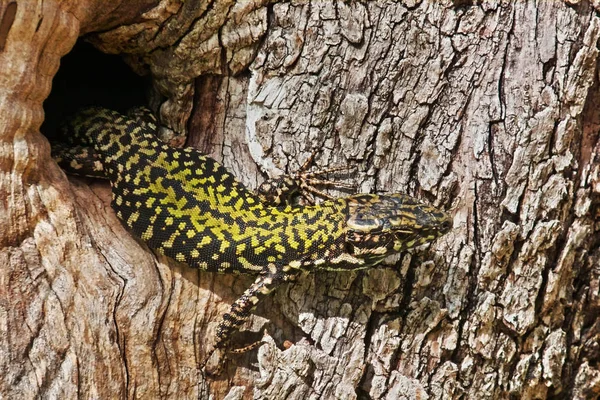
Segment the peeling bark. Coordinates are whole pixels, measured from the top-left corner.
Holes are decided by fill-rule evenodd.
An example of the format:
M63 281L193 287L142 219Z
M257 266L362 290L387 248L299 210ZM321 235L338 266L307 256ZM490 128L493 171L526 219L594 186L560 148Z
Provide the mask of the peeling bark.
M600 184L600 94L598 80L599 3L595 1L344 1L251 2L163 0L126 2L0 1L0 382L0 398L263 398L267 399L396 398L597 398L600 394L600 228L598 224ZM239 341L246 342L267 330L266 343L256 352L232 359L221 378L209 380L196 367L209 348L219 317L254 279L200 272L153 254L121 226L109 206L110 190L107 183L65 176L50 158L48 140L38 131L44 116L42 107L62 57L81 34L103 52L121 54L135 72L152 77L152 104L165 127L161 137L176 145L187 142L219 160L250 188L266 178L297 169L317 149L317 166L349 165L357 172L347 178L362 192L405 192L450 210L454 216L454 230L431 245L388 261L386 267L362 272L310 274L280 289L259 307Z

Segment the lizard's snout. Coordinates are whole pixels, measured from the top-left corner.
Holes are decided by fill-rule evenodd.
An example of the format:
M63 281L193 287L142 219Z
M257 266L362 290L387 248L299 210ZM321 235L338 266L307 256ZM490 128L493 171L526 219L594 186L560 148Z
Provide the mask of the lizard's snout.
M367 195L363 194L350 197L348 202L347 241L351 248L356 249L355 254L385 256L429 242L448 232L452 226L452 219L449 214L430 205L423 203L412 197L400 194L384 195Z

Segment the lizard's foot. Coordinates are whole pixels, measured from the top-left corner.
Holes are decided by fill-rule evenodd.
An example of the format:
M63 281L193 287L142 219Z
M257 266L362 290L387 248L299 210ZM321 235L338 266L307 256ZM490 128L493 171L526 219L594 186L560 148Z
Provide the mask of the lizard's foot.
M212 349L206 356L202 363L198 366L201 370L204 369L207 376L213 378L219 376L223 371L224 367L230 359L229 355L234 354L243 354L253 350L257 348L266 343L265 341L259 340L242 347L230 349L226 348L221 350L221 356L216 362L214 366L209 366L209 368L206 368L209 363L216 353L217 353L216 348Z
M349 172L354 168L343 166L337 166L311 171L307 171L316 154L316 150L295 173L284 175L278 178L266 181L258 188L257 193L265 203L277 206L285 204L289 205L293 205L296 196L302 196L310 205L315 203L313 195L314 195L330 200L334 198L316 187L326 186L355 191L354 185L336 180L322 179L325 175L342 172Z

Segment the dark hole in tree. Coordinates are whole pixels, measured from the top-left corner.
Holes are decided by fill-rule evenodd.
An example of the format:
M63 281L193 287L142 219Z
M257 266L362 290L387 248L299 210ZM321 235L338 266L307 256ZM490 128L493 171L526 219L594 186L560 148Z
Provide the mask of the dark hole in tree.
M53 138L61 121L84 106L97 105L123 112L130 107L146 103L145 93L148 86L148 80L134 73L125 63L119 55L110 55L100 52L91 45L81 40L76 44L71 52L62 58L60 68L53 80L52 91L44 103L45 117L41 130L48 138Z

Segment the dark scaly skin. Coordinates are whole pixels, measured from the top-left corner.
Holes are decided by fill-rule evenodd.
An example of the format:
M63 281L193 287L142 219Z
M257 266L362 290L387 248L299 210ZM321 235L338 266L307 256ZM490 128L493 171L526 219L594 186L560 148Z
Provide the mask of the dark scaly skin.
M218 326L215 348L226 348L231 336L249 316L253 307L280 284L293 278L302 271L325 270L354 270L372 267L388 256L433 240L450 229L450 218L447 214L406 195L396 194L381 196L369 194L361 194L303 207L284 204L278 188L290 192L295 183L287 178L264 187L273 189L258 195L248 190L216 161L191 148L177 149L160 142L155 135L157 124L151 113L143 108L134 109L126 116L103 108L87 108L64 124L63 135L68 144L53 145L53 155L64 169L75 174L108 178L112 188L112 206L118 216L131 231L158 252L194 267L209 271L257 274L256 281L231 307Z

